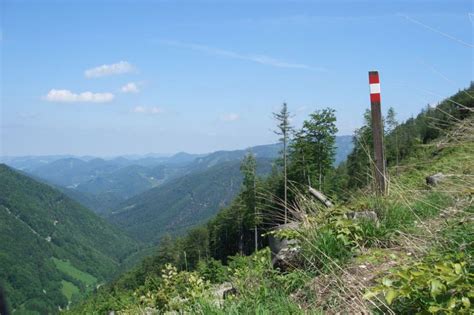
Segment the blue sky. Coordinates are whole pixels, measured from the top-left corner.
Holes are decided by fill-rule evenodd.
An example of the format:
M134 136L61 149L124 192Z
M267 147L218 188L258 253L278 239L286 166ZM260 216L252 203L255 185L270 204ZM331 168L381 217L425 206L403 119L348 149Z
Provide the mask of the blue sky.
M471 1L276 1L6 1L1 1L1 115L0 154L7 155L85 154L104 156L127 154L190 152L199 153L222 149L234 149L277 141L271 113L287 102L297 128L310 112L328 106L337 109L339 134L351 134L362 122L362 114L369 104L367 71L380 71L383 108L393 106L401 120L417 114L424 105L433 104L469 85L473 72L473 10Z

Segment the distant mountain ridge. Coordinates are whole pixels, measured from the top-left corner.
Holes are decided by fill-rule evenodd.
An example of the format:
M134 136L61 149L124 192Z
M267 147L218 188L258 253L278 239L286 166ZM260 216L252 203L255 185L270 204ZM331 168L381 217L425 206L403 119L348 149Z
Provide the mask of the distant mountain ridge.
M240 161L250 149L257 157L274 160L280 155L282 145L278 144L261 145L239 150L218 151L207 154L192 154L181 152L168 156L149 154L142 156L119 156L114 158L106 159L88 156L79 157L67 156L14 157L0 158L10 165L59 188L64 193L100 214L105 216L113 209L126 200L165 183L180 177L209 169L222 163L233 161ZM347 157L352 148L352 136L347 136L336 137L336 165Z
M205 154L195 154L184 152L179 152L173 155L152 153L141 155L120 155L108 158L85 155L81 156L69 155L70 154L63 155L23 156L0 156L0 162L8 165L16 169L23 170L30 173L34 170L56 161L64 159L77 159L86 162L99 159L113 165L126 166L133 165L148 166L152 166L160 164L176 164L189 163L199 158L202 158L221 155L236 156L241 156L250 149L259 157L276 158L281 148L281 144L275 143L276 144L258 145L244 149L228 150L220 150ZM336 145L338 148L336 155L336 165L345 159L352 148L352 136L344 135L336 137Z

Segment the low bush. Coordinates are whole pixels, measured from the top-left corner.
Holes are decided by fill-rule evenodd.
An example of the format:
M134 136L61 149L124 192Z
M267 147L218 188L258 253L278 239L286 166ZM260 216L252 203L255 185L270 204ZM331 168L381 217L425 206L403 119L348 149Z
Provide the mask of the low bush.
M134 294L139 296L140 304L142 308L156 309L163 312L170 311L191 311L195 306L198 300L209 297L209 293L210 283L202 278L197 272L190 272L184 271L178 272L177 268L167 263L161 273L161 279L148 278L143 287L137 290Z
M369 299L382 293L390 308L398 314L416 314L420 313L443 314L469 314L474 301L474 274L468 270L469 263L463 254L440 255L439 253L434 253L420 262L415 262L398 268L382 279L379 285L372 288L364 296Z
M214 258L210 258L206 261L202 260L197 263L197 271L204 279L209 281L212 283L222 283L228 280L228 275L227 268L218 260L212 259Z

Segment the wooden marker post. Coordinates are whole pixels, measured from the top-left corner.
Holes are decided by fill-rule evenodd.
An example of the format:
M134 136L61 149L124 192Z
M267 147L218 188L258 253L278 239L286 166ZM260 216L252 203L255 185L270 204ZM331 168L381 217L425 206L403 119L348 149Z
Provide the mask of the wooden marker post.
M372 130L373 137L374 149L375 171L375 179L377 192L381 195L384 195L386 191L386 180L385 161L383 143L383 128L381 110L380 82L378 71L369 71L369 78L370 94L371 106Z

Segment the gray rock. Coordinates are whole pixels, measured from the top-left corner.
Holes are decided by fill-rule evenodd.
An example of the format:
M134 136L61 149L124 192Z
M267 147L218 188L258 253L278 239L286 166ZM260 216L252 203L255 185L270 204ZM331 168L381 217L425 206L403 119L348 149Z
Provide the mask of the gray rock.
M215 286L213 290L213 304L219 307L223 306L224 300L229 297L238 293L236 288L234 287L232 283L228 282L225 282Z
M282 239L277 237L273 235L269 235L269 245L273 259L274 256L284 248L286 248L290 245L295 242L294 240ZM290 223L277 226L272 230L277 231L278 231L286 229L297 229L300 225L296 222L292 222Z
M233 288L227 289L227 290L223 292L223 298L224 300L229 298L230 296L234 296L238 294L238 292L236 288L235 287L231 287Z
M365 220L369 220L373 221L378 222L378 217L375 211L371 210L365 210L363 211L358 211L348 212L347 214L348 218L355 220L361 220L359 219Z
M269 235L269 245L271 252L272 266L281 270L281 271L285 271L294 267L298 265L300 247L298 245L296 240L281 238L279 238L273 235ZM296 229L299 227L299 223L295 222L291 222L291 223L280 225L274 228L274 231L277 231L285 229Z
M447 177L444 174L440 172L433 175L429 176L426 177L426 184L432 186L436 186Z
M290 270L294 269L301 265L301 259L300 255L301 247L296 245L290 247L284 248L278 252L272 260L272 264L274 268L284 272Z

